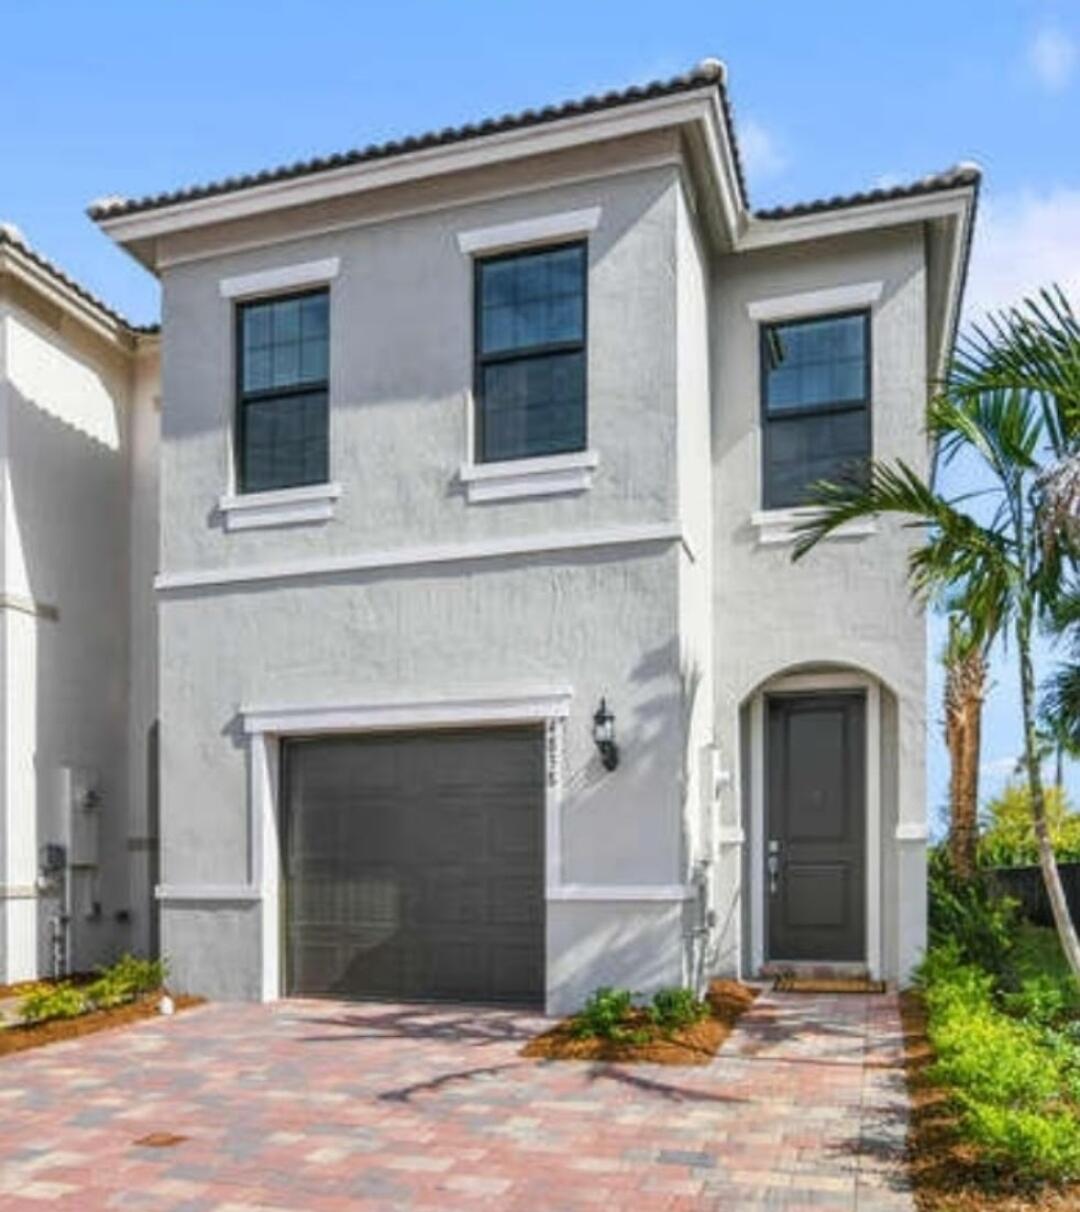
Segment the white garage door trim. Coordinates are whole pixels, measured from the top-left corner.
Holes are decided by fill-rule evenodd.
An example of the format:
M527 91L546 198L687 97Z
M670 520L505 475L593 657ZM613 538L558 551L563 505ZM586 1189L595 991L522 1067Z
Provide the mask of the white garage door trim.
M371 703L300 705L294 704L241 709L242 728L249 735L248 796L250 850L248 878L262 900L261 933L262 954L261 995L264 1002L278 999L283 989L280 870L281 862L279 784L279 742L282 737L389 730L543 722L546 730L545 776L545 873L546 897L561 885L560 873L563 728L571 707L572 689L561 687L528 693Z

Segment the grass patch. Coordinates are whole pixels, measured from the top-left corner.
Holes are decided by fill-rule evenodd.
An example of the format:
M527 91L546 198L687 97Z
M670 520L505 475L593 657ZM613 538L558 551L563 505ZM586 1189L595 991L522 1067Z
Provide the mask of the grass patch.
M758 991L733 980L712 981L703 1003L686 990L664 990L647 1006L634 1005L628 992L617 990L597 990L582 1013L564 1020L555 1027L527 1043L521 1054L529 1058L632 1063L647 1062L674 1065L705 1065L712 1060L742 1014L750 1007Z

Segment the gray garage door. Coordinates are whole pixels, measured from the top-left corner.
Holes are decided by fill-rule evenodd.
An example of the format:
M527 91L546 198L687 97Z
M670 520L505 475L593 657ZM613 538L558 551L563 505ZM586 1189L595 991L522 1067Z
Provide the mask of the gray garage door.
M290 741L284 745L287 985L292 993L354 997L496 1001L541 1004L544 991L544 770L542 729L517 727L486 730L438 731Z

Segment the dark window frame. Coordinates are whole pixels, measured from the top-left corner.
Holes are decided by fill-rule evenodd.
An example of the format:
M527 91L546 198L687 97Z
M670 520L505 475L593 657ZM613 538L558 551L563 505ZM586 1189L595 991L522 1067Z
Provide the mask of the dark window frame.
M234 355L235 389L233 464L237 495L246 495L314 486L330 482L330 286L318 286L277 294L261 295L238 300L234 307ZM317 394L325 396L326 464L323 479L267 489L248 489L244 481L244 457L246 437L246 404ZM250 308L325 295L327 302L327 371L324 379L281 387L244 391L244 314Z
M760 463L762 509L798 509L799 505L775 505L770 499L769 458L769 430L771 421L791 422L799 419L858 412L865 412L867 420L867 460L872 459L874 442L872 368L872 312L870 308L859 307L798 317L786 320L764 321L759 324L759 421L762 435ZM808 407L789 408L770 413L768 399L768 334L778 328L788 328L860 316L863 320L865 361L863 395L862 400L828 402Z
M475 257L473 267L473 390L474 412L473 458L476 463L509 462L538 457L555 457L587 450L589 442L588 371L589 304L588 280L589 274L589 247L587 239L573 239L532 246L519 247L484 256ZM495 459L488 458L485 453L485 406L483 386L485 368L490 365L530 361L559 354L581 352L583 365L583 399L584 419L582 444L572 450L561 451L551 455L533 455L528 453ZM557 252L569 248L581 248L582 330L580 339L510 349L488 354L482 353L482 273L486 266L527 256Z

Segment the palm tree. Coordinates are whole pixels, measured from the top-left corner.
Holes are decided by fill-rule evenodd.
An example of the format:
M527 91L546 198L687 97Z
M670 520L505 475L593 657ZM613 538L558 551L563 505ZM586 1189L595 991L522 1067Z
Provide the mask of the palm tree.
M875 461L861 475L815 486L813 497L821 512L803 526L793 557L800 560L820 539L849 520L884 513L900 514L911 527L925 528L925 539L909 556L909 580L918 596L958 606L968 624L989 642L1001 634L1012 637L1019 666L1024 758L1040 864L1059 937L1073 974L1080 983L1080 942L1070 916L1048 830L1037 730L1036 681L1031 644L1037 626L1048 623L1076 591L1077 555L1075 478L1069 476L1080 450L1080 324L1062 293L1057 289L993 317L962 340L947 378L928 406L928 431L943 465L962 454L976 457L991 487L980 494L948 497L899 459L891 465Z
M949 850L953 868L962 878L970 878L975 872L978 834L978 787L982 713L987 683L987 661L985 639L966 625L961 614L954 613L949 616L949 635L943 658L945 669L944 710L944 732L950 759L950 817Z

